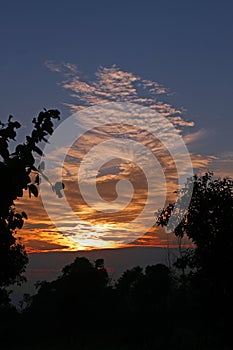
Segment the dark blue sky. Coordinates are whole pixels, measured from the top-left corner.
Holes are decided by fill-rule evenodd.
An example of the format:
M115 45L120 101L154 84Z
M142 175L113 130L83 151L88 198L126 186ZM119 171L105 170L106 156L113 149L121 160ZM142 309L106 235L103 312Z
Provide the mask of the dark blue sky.
M57 85L62 79L49 71L44 64L47 59L56 62L68 62L76 64L84 74L90 77L100 65L109 66L116 64L123 69L132 72L145 78L158 81L175 93L167 99L178 108L182 106L187 110L187 118L196 121L196 128L209 130L201 144L194 145L195 151L204 151L210 154L218 154L232 151L232 130L233 124L232 111L233 61L233 1L227 1L130 1L64 1L1 1L0 19L1 47L0 63L1 77L0 89L1 99L1 120L11 113L18 119L25 122L44 107L48 108L53 107L60 109L65 117L70 111L61 104L67 99L67 92Z

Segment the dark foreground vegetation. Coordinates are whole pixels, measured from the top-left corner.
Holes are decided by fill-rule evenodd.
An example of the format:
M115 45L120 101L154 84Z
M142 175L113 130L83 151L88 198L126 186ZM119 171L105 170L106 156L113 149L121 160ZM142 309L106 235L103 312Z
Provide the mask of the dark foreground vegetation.
M13 153L9 153L9 141L14 139L20 124L9 119L8 123L0 125L0 297L0 349L78 349L82 350L115 349L124 350L128 349L149 350L156 349L225 350L232 349L232 341L231 337L233 304L233 181L228 179L217 179L210 173L190 179L182 190L176 206L169 204L157 218L157 225L167 226L171 214L175 212L174 220L174 233L181 243L184 236L189 238L195 248L181 250L181 255L171 268L161 264L147 266L144 270L139 266L125 272L114 285L110 280L102 259L91 262L85 258L78 258L70 265L64 267L60 277L51 282L38 282L37 295L24 297L22 312L17 311L10 303L10 296L7 289L10 285L23 282L23 275L28 261L25 249L16 238L17 230L21 229L28 214L16 212L14 200L23 195L23 191L27 191L34 196L38 195L39 178L43 175L43 166L35 168L33 153L43 154L37 144L42 141L46 142L46 136L53 132L53 119L59 119L59 112L55 110L41 112L33 121L34 129L24 144L18 145ZM50 184L53 190L60 198L63 183ZM191 202L187 212L183 213L183 204L193 189ZM182 215L182 221L177 220Z
M174 232L181 240L185 233L195 245L194 249L181 249L181 255L170 269L162 264L147 266L144 270L139 266L124 272L116 283L111 283L102 258L92 262L85 258L78 258L70 265L64 267L60 276L55 281L38 283L38 293L31 297L25 296L23 311L19 313L11 306L6 290L1 287L1 320L0 339L3 349L120 349L197 349L204 350L231 349L231 320L233 308L233 239L232 234L233 216L232 181L225 179L214 179L211 173L194 179L193 196L188 210L183 219ZM166 225L173 209L173 205L169 205L158 218L157 225ZM183 191L184 198L188 190L188 186Z
M223 295L214 294L209 281L202 281L203 277L196 274L188 275L179 275L164 265L160 264L146 267L144 271L139 266L124 272L114 287L110 284L103 260L99 259L92 264L87 258L77 258L74 262L64 268L60 277L51 282L41 282L38 286L38 293L32 297L25 298L25 307L22 313L17 312L6 300L1 310L1 349L129 349L231 349L227 337L231 327L227 318L230 312L229 305L224 305Z

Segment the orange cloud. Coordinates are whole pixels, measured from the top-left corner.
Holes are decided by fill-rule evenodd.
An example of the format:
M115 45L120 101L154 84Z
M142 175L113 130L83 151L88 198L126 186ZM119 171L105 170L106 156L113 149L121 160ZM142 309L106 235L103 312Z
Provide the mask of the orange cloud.
M47 204L62 229L62 234L50 220L44 208L40 197L36 199L26 197L17 202L17 209L28 212L29 217L24 227L19 233L28 251L57 251L87 249L94 247L104 248L117 246L116 239L124 241L125 235L131 236L125 223L133 220L143 209L147 197L148 185L143 170L144 166L148 168L150 172L153 170L147 162L146 152L140 150L140 161L141 167L135 162L119 157L114 160L106 160L105 164L101 166L97 175L90 166L86 178L93 179L100 197L111 206L114 201L120 197L116 209L124 203L129 203L121 210L116 213L101 211L103 204L96 202L97 209L91 208L82 196L78 185L77 174L79 167L87 152L102 142L108 141L109 136L124 135L148 149L154 154L163 170L167 186L165 203L176 200L177 180L177 170L172 156L164 146L154 135L159 129L158 120L152 116L148 115L145 123L145 119L136 121L141 127L135 128L122 124L120 128L121 116L119 112L116 128L97 128L90 133L84 133L68 151L63 169L64 194L72 211L72 215L63 204L55 195L47 185ZM98 68L95 81L89 81L82 78L76 66L69 63L57 65L52 62L46 62L46 66L53 72L60 73L65 77L60 85L72 95L73 103L68 104L73 111L84 110L85 107L115 101L136 103L147 107L165 117L174 125L180 134L184 135L184 140L188 143L194 142L202 136L203 131L190 132L190 128L194 127L194 122L184 119L184 110L176 108L165 101L160 100L161 96L169 96L169 90L157 82L141 78L130 72L124 71L116 66ZM142 224L140 228L142 235L135 242L132 230L132 245L149 245L164 246L177 244L176 238L172 235L168 235L164 230L154 226L144 234L144 229ZM216 158L201 155L191 154L194 171L206 170ZM126 190L119 197L117 191L117 183L124 179L130 180L133 188L133 197ZM158 182L156 189L156 194L158 198L163 195L163 185ZM176 142L171 130L166 130L166 136L170 143ZM104 115L96 113L94 117L97 123L104 120ZM85 198L92 200L93 192L87 188ZM180 153L179 162L185 170L185 158ZM151 204L150 211L155 212L158 208L156 202ZM105 157L105 148L101 147L98 152ZM58 148L55 152L67 152L66 149ZM78 244L77 235L81 237L82 245ZM133 125L133 118L127 121ZM78 221L81 216L83 222ZM85 182L85 173L82 180Z

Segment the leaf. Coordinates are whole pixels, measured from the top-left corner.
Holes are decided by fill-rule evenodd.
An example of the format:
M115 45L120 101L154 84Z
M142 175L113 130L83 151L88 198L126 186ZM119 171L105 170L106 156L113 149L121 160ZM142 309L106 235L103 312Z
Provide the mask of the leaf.
M28 219L28 218L27 214L23 211L21 214L23 218Z
M22 228L24 223L22 219L18 219L16 222L16 227L20 229Z
M39 175L36 175L35 182L38 186L40 183L40 179Z
M61 192L60 191L56 191L56 193L58 197L58 198L62 198L63 196Z
M44 155L42 151L39 147L35 146L33 147L33 151L34 151L40 155L41 156L43 156Z
M21 124L19 122L15 121L13 124L13 126L17 129L21 127Z
M63 196L61 192L61 189L62 191L65 187L64 183L60 182L56 182L54 186L53 185L53 189L56 193L58 197L58 198L62 198Z
M45 170L45 164L43 160L39 165L38 168L38 170L42 172L43 171Z
M60 182L56 182L54 186L55 191L59 190L59 191L64 189L65 187L64 183Z
M30 184L29 187L29 194L30 192L36 197L38 197L38 191L37 187L33 184Z
M14 215L17 219L21 219L22 217L22 215L18 213L14 214Z

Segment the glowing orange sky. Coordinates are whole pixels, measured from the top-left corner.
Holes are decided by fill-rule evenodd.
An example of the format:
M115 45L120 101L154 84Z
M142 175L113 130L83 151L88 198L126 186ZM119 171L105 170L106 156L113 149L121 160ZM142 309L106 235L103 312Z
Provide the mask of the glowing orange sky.
M17 236L21 237L22 241L25 245L28 252L65 251L75 251L79 249L79 245L67 236L66 236L59 232L49 218L43 206L40 194L38 198L29 198L27 192L25 191L24 197L16 202L17 211L24 211L28 214L28 218L25 222L23 229L19 231ZM177 245L177 240L173 234L165 233L164 229L154 226L145 234L127 246L131 245L152 246L164 247L169 243L170 246ZM131 202L129 211L118 215L116 220L113 217L113 223L117 224L117 220L121 221L128 220L133 216L137 214L141 204L138 207L137 200L143 198L141 192L137 188L138 196L134 194L135 199ZM84 219L90 222L94 222L99 219L97 214L91 210L89 212L86 208L86 204L81 205L83 212ZM73 206L74 211L79 211L80 215L80 205L77 210L77 205L80 194L76 191L71 191L68 195L69 200ZM102 190L102 194L106 196L111 196L111 190L115 188L112 183L111 174L109 174L110 179L108 184L106 178ZM171 180L169 191L169 199L170 201L175 199L174 190L176 186ZM198 156L194 160L199 166L208 164ZM105 215L101 214L99 225L105 225ZM137 171L134 175L135 182L137 179ZM143 184L139 182L143 189ZM57 200L54 194L54 200ZM64 225L68 223L64 221ZM117 236L117 231L114 232ZM113 165L116 166L117 162ZM69 189L67 185L67 191Z
M123 158L107 162L101 167L97 179L97 187L101 197L110 202L116 197L116 185L119 180L126 178L132 183L134 190L133 197L126 208L116 216L110 213L103 213L90 208L80 194L79 187L74 185L76 181L76 176L80 162L88 151L100 142L106 141L110 134L114 134L114 126L109 129L95 129L79 138L71 148L66 158L63 171L63 181L65 185L64 193L74 213L90 224L94 224L95 230L93 242L97 245L98 237L98 233L109 232L109 235L121 236L124 222L132 220L142 210L147 194L147 182L142 170L138 165L127 161ZM128 101L145 105L169 119L183 136L186 144L197 142L202 132L189 130L195 125L192 121L185 120L180 110L161 100L161 95L166 95L167 89L155 82L137 77L129 72L125 72L116 67L100 69L97 73L97 80L93 83L81 81L74 66L66 65L66 69L70 70L67 81L63 82L63 87L71 92L77 98L76 103L69 105L73 111L80 110L87 106L113 101ZM69 217L65 215L58 218L63 226L69 231L66 235L59 232L49 218L42 204L41 197L29 199L26 192L24 198L16 201L17 210L26 212L29 217L22 230L18 233L29 252L40 251L74 251L80 249L80 245L71 238L77 234L85 236L85 227L79 227L79 232L74 232L69 224ZM177 188L177 172L172 157L159 141L155 139L152 134L140 131L131 127L121 132L150 148L155 153L161 164L166 178L167 191L166 196L166 203L176 199L174 192ZM162 229L154 226L146 234L129 244L134 245L163 246L168 244L176 245L177 241L172 234L168 234ZM199 173L208 169L216 157L210 156L203 156L199 154L191 154L194 170ZM59 203L52 191L50 201L55 213ZM57 67L49 62L48 67L53 71L62 71L62 66ZM147 94L140 96L139 88L143 87ZM89 246L81 247L81 249L89 249ZM114 247L114 237L113 242L109 247ZM153 132L153 125L145 125L151 127Z

